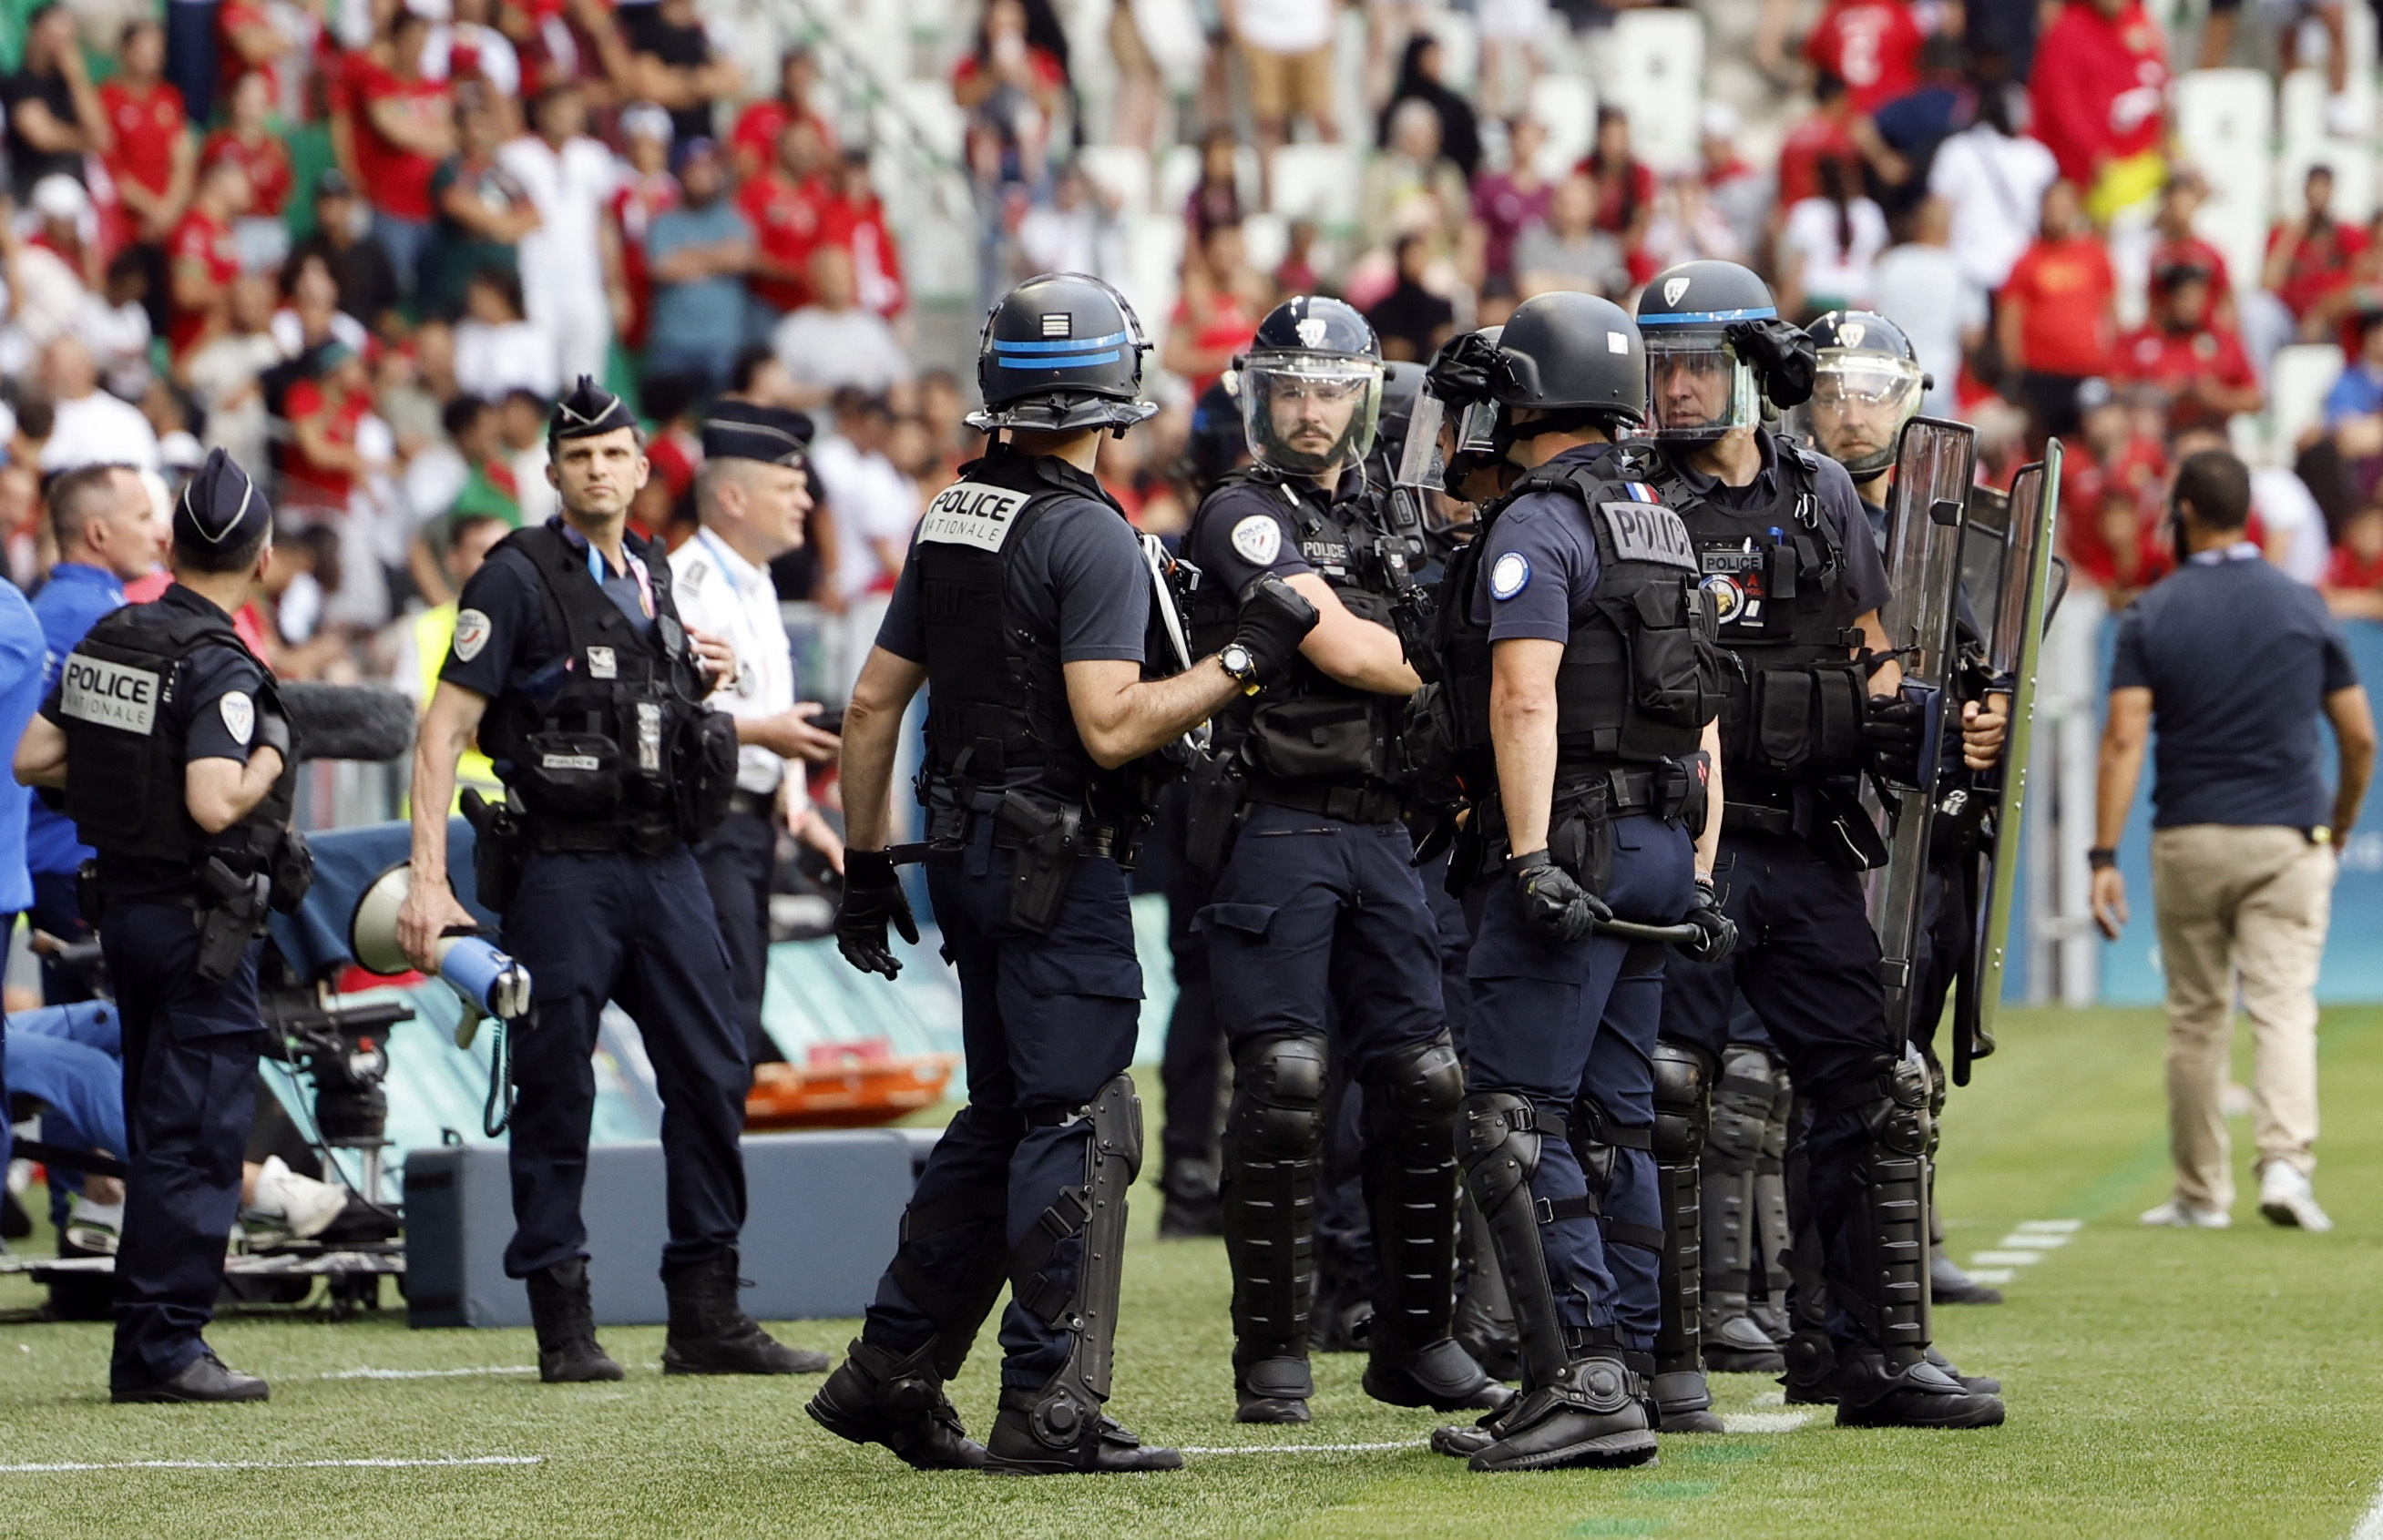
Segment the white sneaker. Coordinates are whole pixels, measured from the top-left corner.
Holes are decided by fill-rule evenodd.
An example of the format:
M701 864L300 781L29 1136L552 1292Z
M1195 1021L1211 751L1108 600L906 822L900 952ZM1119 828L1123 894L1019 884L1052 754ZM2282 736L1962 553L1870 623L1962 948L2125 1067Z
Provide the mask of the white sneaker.
M87 1252L114 1255L118 1249L123 1210L121 1202L102 1205L78 1196L69 1210L65 1235L68 1243Z
M257 1180L254 1210L281 1221L294 1238L309 1238L321 1233L341 1214L347 1201L344 1189L291 1172L278 1156L266 1160Z
M2333 1229L2333 1222L2315 1200L2310 1177L2284 1160L2267 1162L2261 1173L2260 1210L2266 1218L2279 1226L2297 1227L2320 1234Z
M2224 1212L2203 1210L2178 1200L2172 1200L2142 1214L2140 1222L2144 1226L2172 1227L2221 1229L2230 1227L2230 1214Z

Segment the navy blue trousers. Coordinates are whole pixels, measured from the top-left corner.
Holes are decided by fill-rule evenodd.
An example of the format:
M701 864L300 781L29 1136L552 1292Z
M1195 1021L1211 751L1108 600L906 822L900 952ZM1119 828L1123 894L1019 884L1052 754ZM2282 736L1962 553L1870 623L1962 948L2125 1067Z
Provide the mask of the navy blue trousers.
M118 1390L141 1389L175 1376L200 1356L221 1284L227 1240L238 1215L244 1154L253 1113L257 1066L264 1037L257 1000L257 944L252 944L228 979L212 983L196 977L201 936L191 908L174 905L127 902L107 907L100 936L117 995L123 1047L123 1097L130 1152L124 1216L116 1264L116 1332L110 1386Z
M512 1038L519 1098L509 1134L515 1233L504 1254L507 1274L517 1278L584 1256L586 1233L581 1211L596 1087L592 1062L603 1006L612 1000L636 1023L661 1096L669 1238L661 1256L666 1269L707 1261L735 1246L746 1215L746 1186L739 1145L750 1074L729 980L731 964L693 855L682 846L655 858L619 853L532 855L502 926L503 947L532 972L536 1017Z
M1589 1096L1622 1127L1652 1129L1654 1118L1651 1058L1661 1012L1666 966L1663 953L1598 933L1566 945L1528 926L1511 881L1500 875L1478 886L1469 899L1478 915L1468 970L1471 1001L1466 1067L1468 1090L1510 1092L1577 1125L1574 1101ZM1610 1332L1625 1349L1650 1350L1660 1319L1656 1250L1607 1241L1599 1220L1581 1216L1540 1226L1540 1243L1560 1313L1569 1326ZM1688 908L1694 880L1693 843L1679 825L1639 814L1615 819L1612 875L1603 895L1620 918L1652 924L1674 924ZM1599 1202L1605 1220L1660 1232L1663 1223L1653 1160L1648 1150L1616 1148L1612 1178ZM1578 1199L1587 1192L1587 1178L1568 1141L1544 1139L1529 1190L1537 1200Z
M1086 1184L1092 1126L1075 1114L1132 1062L1142 991L1125 879L1112 860L1080 859L1051 931L1038 937L1009 925L1013 855L988 848L993 819L980 819L978 842L957 861L929 866L929 892L961 991L969 1103L937 1143L914 1190L895 1266L883 1276L864 1324L864 1339L899 1354L912 1352L941 1332L977 1329L979 1320L957 1320L943 1301L913 1298L899 1275L952 1283L994 1250L995 1225L1002 1256L1015 1256L1065 1189ZM1013 1300L1002 1319L1005 1386L1039 1390L1065 1365L1074 1335ZM1080 1233L1058 1241L1036 1276L1053 1298L1072 1294L1082 1252Z

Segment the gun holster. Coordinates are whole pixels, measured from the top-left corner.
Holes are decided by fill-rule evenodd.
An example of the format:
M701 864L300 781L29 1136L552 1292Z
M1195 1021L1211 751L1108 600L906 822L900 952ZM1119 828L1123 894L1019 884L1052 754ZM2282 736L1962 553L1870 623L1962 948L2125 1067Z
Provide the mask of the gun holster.
M77 878L77 906L80 917L96 936L105 910L105 902L98 873L98 864L95 859L87 859L79 864Z
M1246 802L1246 779L1231 754L1212 752L1193 761L1186 774L1187 791L1184 840L1186 859L1197 869L1213 876L1227 863L1237 836Z
M270 871L243 873L234 869L221 856L209 856L199 869L201 947L196 970L200 978L216 983L229 979L250 942L258 936L269 909L272 883Z
M1068 803L1048 812L1017 792L1005 792L996 819L1016 841L1009 918L1011 925L1033 934L1047 934L1056 922L1081 852L1080 833L1083 813L1081 807Z
M482 906L501 915L506 911L518 888L529 844L519 816L506 804L491 803L475 789L467 788L461 794L461 810L475 832L474 874L476 898Z

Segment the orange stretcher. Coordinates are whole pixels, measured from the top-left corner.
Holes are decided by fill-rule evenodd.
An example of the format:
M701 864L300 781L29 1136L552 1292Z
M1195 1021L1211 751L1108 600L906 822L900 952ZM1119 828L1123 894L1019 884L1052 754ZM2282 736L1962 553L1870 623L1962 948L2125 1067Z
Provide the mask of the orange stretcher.
M949 1054L895 1055L889 1040L880 1039L810 1046L803 1063L770 1063L758 1066L746 1104L747 1128L753 1131L871 1127L886 1124L941 1101L957 1056Z

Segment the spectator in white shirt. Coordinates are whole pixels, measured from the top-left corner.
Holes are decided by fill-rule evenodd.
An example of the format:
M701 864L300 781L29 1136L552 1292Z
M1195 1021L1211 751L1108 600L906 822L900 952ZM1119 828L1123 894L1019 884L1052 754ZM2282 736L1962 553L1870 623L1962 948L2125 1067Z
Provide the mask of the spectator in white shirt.
M465 290L466 317L454 327L455 377L463 391L488 400L498 400L517 388L550 400L560 395L562 379L556 339L523 315L523 284L517 273L489 266L472 277Z
M1866 306L1870 302L1872 266L1888 241L1888 230L1879 204L1860 193L1854 171L1842 160L1831 156L1818 163L1821 196L1801 200L1791 208L1780 240L1784 294L1791 297L1782 311L1805 314Z
M270 281L262 274L246 274L234 280L228 295L229 330L199 347L183 367L205 413L205 446L222 449L257 481L267 480L271 468L268 457L268 421L261 381L263 373L283 361L283 351L269 331L275 295Z
M93 357L80 339L70 335L55 338L42 354L43 379L55 404L54 426L41 451L39 467L45 475L95 463L115 462L154 472L161 465L156 434L145 415L137 408L100 389Z
M514 141L499 152L499 162L520 181L541 217L538 228L523 237L518 246L526 316L555 340L560 377L567 381L584 373L600 380L606 375L611 338L630 315L619 233L606 211L616 185L616 160L602 142L585 134L586 105L578 85L567 81L546 88L531 110L535 133Z
M1980 92L1977 123L1943 142L1931 166L1928 185L1931 195L1945 200L1950 208L1949 241L1970 282L1986 293L1998 291L2038 232L2038 213L2044 192L2059 174L2051 150L2036 141L2013 132L2009 91L1995 85Z
M1319 140L1337 142L1339 131L1333 99L1333 41L1339 8L1331 0L1223 0L1223 18L1247 69L1250 103L1262 154L1287 142L1295 122L1304 118Z
M912 377L913 368L898 339L883 320L858 303L851 252L838 243L825 243L813 252L809 265L812 302L784 317L772 333L772 349L795 383L794 406L807 409L823 404L839 390L850 388L873 396Z
M833 678L846 696L871 645L906 558L912 531L922 509L918 486L895 466L885 451L894 429L894 415L885 400L847 387L833 397L836 434L819 442L812 450L811 470L833 525L836 564L831 585L843 612L838 664Z
M1083 273L1115 283L1121 281L1125 263L1123 237L1117 216L1119 201L1115 194L1094 184L1077 163L1069 162L1058 170L1050 200L1029 210L1020 224L1017 239L1027 273Z
M1876 262L1871 274L1871 308L1901 326L1912 341L1921 367L1932 382L1920 410L1931 416L1956 416L1956 386L1965 350L1982 341L1988 317L1986 297L1963 274L1960 258L1946 246L1949 208L1941 199L1925 199L1914 218L1914 240L1885 251Z

